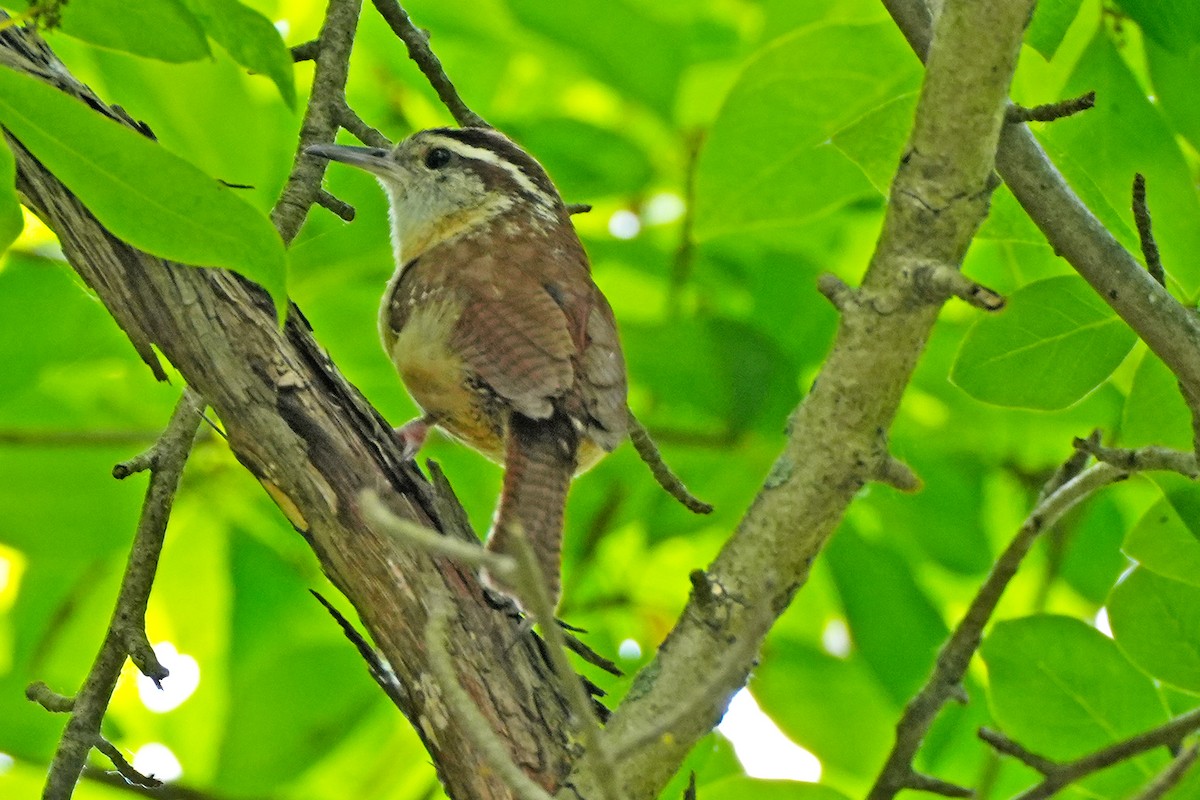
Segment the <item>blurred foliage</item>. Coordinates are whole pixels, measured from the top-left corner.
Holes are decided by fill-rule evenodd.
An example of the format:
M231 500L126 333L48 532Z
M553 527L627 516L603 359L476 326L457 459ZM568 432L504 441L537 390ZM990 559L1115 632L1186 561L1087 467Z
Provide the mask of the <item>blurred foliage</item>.
M683 607L690 571L708 563L750 503L784 440L785 417L815 378L837 319L814 286L823 270L856 282L877 238L887 184L903 148L921 76L919 65L875 0L584 0L554 5L528 0L406 3L470 105L541 157L567 199L596 206L576 221L619 320L630 367L632 404L695 492L718 506L712 517L694 518L665 496L626 446L577 482L568 507L564 617L589 630L588 641L632 673L649 659ZM936 650L1074 438L1099 427L1112 444L1191 446L1191 426L1170 374L1058 259L1003 187L964 267L969 275L1013 297L1007 313L987 318L955 301L945 307L891 433L892 448L925 479L917 496L869 485L768 641L749 688L779 727L822 760L824 787L748 779L718 733L690 755L701 798L832 798L861 795L879 769L901 707L929 673ZM439 795L435 775L414 734L378 691L309 588L344 606L306 547L214 435L196 449L177 502L147 622L152 642L170 642L199 667L196 693L168 713L147 710L131 667L119 683L104 731L128 753L159 741L179 758L182 784L212 798L411 800ZM108 469L147 445L167 418L181 384L157 385L93 295L63 263L52 236L29 215L0 272L0 754L0 797L35 798L63 722L24 700L23 686L37 678L66 693L77 687L100 643L140 504L145 477L114 484ZM1180 478L1136 479L1110 489L1067 517L1038 544L1011 586L968 680L969 705L945 709L919 756L917 767L1002 798L1031 783L1030 771L994 756L973 735L979 725L997 726L1047 756L1073 756L1199 704L1200 489ZM166 152L229 184L257 215L271 208L292 157L311 65L281 66L283 48L315 37L325 5L314 0L160 0L135 4L72 0L49 41L78 77L153 129ZM1171 290L1190 304L1200 288L1198 171L1200 18L1189 0L1041 0L1013 87L1014 99L1030 106L1097 89L1096 109L1037 130L1062 172L1126 246L1138 247L1128 197L1134 170L1144 173ZM352 225L316 209L289 254L288 289L341 369L396 424L416 414L375 339L376 304L392 268L383 195L368 177L334 167L326 185L358 210ZM365 119L394 138L450 119L368 3L352 63L349 101ZM425 452L449 473L479 531L486 528L498 488L498 468L436 436ZM1168 757L1161 751L1097 776L1068 796L1125 797ZM0 242L21 229L8 183L0 191ZM75 796L96 800L131 796L87 779ZM129 186L147 186L153 164L122 163ZM584 669L618 701L630 683ZM609 232L618 211L640 223L631 239ZM1092 625L1110 595L1114 641ZM194 225L179 246L210 246ZM664 796L681 797L685 773Z

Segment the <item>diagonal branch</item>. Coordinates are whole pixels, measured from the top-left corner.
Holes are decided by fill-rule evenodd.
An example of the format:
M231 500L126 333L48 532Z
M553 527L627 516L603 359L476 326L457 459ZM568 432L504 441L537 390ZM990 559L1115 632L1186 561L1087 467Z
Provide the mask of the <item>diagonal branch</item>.
M1094 441L1076 440L1077 451L1048 482L1039 500L1013 539L995 563L956 629L939 651L932 676L907 705L899 722L893 748L868 796L868 800L889 800L905 788L919 788L913 783L922 778L913 770L912 763L921 743L942 707L961 690L961 682L981 641L983 631L996 609L1004 591L1037 538L1072 508L1105 486L1123 480L1134 470L1154 470L1187 471L1194 468L1195 459L1189 454L1148 448L1134 469L1101 462L1083 471L1080 456L1087 456Z
M395 34L406 46L410 57L418 66L458 124L464 127L490 127L488 123L465 104L428 43L428 34L414 25L407 13L397 0L372 0L373 4Z
M1110 233L1067 184L1027 126L1015 124L1004 129L996 156L996 169L1057 254L1063 256L1169 368L1183 384L1186 396L1200 397L1200 319L1173 298ZM932 28L929 11L924 0L882 0L916 54L924 60L929 47Z
M860 290L845 292L837 341L812 391L792 416L787 445L750 509L707 573L715 592L692 596L677 624L605 729L621 753L623 744L692 700L698 686L708 693L673 730L620 762L620 780L631 797L654 797L692 747L723 714L730 697L744 681L754 659L746 657L719 686L712 685L715 671L722 668L711 655L746 637L754 653L768 629L807 578L809 566L863 483L887 470L886 434L941 304L916 285L907 267L917 262L958 265L986 211L995 151L1021 37L1033 2L988 3L948 0L940 17L938 33L907 153L894 182L882 235ZM589 796L588 776L577 770L571 780L583 796Z
M264 292L234 273L166 263L113 238L63 185L17 142L13 142L18 189L24 203L57 234L69 262L123 328L161 352L206 399L223 422L231 451L261 484L318 555L323 570L352 603L366 629L403 686L417 686L430 669L422 639L432 597L444 597L455 613L448 624L452 637L471 642L458 666L466 687L533 779L556 787L575 762L567 724L571 711L534 647L512 647L515 623L489 606L473 571L410 548L401 548L366 523L357 498L367 489L390 499L395 510L422 526L453 532L453 521L438 519L433 492L410 463L404 463L389 426L341 374L315 340L302 315L294 309L281 331ZM489 780L490 770L459 719L446 717L424 693L412 691L401 709L411 721L437 719L444 727L416 724L451 796L512 800L510 790ZM0 32L0 62L77 96L100 113L116 116L101 99L74 79L34 31L13 28ZM303 194L285 191L286 202L277 212L296 226L309 208ZM357 0L330 0L341 9Z
M100 725L127 655L132 655L141 670L157 682L168 674L156 660L146 638L144 618L176 490L200 423L204 400L190 388L185 390L164 432L142 461L152 471L141 515L113 614L105 638L81 689L67 708L61 703L53 707L42 701L50 710L69 711L70 716L53 758L43 793L44 800L66 800L71 797L92 748L101 746ZM41 699L42 685L28 690L31 699Z

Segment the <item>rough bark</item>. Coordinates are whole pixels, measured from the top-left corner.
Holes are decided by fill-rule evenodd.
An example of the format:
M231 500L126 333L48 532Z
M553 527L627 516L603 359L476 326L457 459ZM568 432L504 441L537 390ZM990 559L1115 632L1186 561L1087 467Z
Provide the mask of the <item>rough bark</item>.
M474 573L444 559L399 546L364 522L357 498L367 489L386 497L394 512L422 525L439 527L429 486L410 464L403 463L389 426L335 368L295 307L281 331L265 292L230 272L165 263L112 237L71 192L10 136L17 163L17 185L24 202L58 235L68 261L103 302L149 364L159 369L151 344L174 365L219 415L234 454L260 481L313 548L326 574L348 597L402 686L401 708L426 743L449 795L458 798L512 798L512 792L498 781L446 705L442 689L431 673L423 637L433 598L447 598L453 607L447 642L462 685L511 750L514 759L543 786L554 786L572 765L567 708L531 635L519 631L516 621L487 605ZM36 35L11 27L0 36L0 62L47 81L116 120L132 123L73 79Z

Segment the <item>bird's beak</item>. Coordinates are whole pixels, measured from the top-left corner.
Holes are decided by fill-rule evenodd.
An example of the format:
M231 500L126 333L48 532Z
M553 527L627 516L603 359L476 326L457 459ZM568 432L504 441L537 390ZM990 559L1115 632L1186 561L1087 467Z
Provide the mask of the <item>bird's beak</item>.
M319 144L306 147L304 151L306 155L340 162L355 166L376 175L380 175L387 172L391 163L389 158L390 150L379 148Z

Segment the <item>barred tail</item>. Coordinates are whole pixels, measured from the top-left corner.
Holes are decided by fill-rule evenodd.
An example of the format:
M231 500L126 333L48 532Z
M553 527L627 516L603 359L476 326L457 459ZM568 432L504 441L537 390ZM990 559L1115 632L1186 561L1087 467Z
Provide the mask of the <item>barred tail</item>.
M571 479L575 471L578 434L565 416L559 413L547 420L535 420L514 412L510 419L506 444L503 486L495 521L486 545L490 551L511 554L511 532L518 524L530 544L541 568L552 605L557 607L561 592L561 547L565 502ZM497 589L511 595L515 592L485 575L485 579Z

